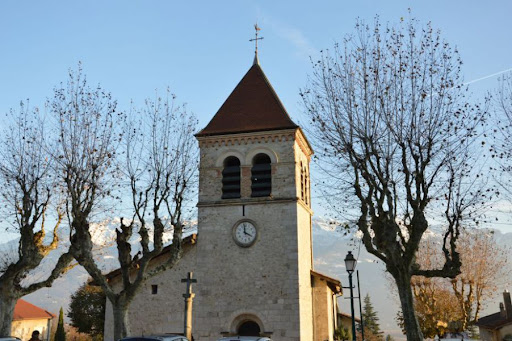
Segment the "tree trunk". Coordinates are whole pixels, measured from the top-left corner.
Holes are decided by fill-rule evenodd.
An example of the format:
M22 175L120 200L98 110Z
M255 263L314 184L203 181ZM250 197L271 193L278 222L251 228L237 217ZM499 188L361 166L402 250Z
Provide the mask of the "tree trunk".
M423 335L420 328L419 323L416 317L414 310L413 294L411 286L411 275L400 271L393 276L397 285L404 320L404 324L406 335L407 341L423 341Z
M118 340L125 337L130 336L130 332L128 314L128 304L122 300L119 303L119 299L116 303L111 301L113 308L114 335L114 340Z
M2 292L0 299L0 337L9 336L11 335L12 321L14 310L17 300L17 298L11 295Z

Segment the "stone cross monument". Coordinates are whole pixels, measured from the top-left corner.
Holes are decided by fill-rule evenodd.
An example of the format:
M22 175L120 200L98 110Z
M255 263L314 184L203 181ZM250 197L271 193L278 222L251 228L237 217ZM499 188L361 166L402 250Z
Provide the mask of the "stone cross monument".
M197 280L192 278L193 276L193 272L188 272L187 278L181 280L181 282L187 284L186 289L186 293L182 295L185 299L184 322L184 335L190 340L192 340L192 315L193 299L195 295L192 291L192 283L197 283Z

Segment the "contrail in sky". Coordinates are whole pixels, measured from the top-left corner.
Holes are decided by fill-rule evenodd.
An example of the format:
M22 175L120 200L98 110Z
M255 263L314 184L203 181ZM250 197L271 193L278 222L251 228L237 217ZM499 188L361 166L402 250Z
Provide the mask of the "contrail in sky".
M463 85L467 85L483 80L499 75L507 72L512 71L512 68L508 68L510 69L503 70L486 76L470 81L463 83Z

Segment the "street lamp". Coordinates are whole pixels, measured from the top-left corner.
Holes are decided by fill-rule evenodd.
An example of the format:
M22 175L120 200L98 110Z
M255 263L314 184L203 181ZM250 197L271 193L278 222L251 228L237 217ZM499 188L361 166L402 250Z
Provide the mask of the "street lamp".
M352 341L356 341L356 329L355 325L354 304L353 288L352 281L352 275L355 269L357 262L357 261L354 257L351 251L347 251L349 252L344 260L346 269L349 275L350 298L351 304L352 329Z

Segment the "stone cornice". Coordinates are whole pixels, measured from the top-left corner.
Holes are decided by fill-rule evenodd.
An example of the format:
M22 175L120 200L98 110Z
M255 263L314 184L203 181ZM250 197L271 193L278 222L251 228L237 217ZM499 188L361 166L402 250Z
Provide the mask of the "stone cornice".
M210 136L197 136L200 147L216 147L249 144L264 142L274 142L289 141L296 138L296 132L299 129L288 129L284 130L262 131L258 132L222 135Z
M314 213L312 209L302 200L298 200L299 203L312 217Z
M302 130L302 129L298 128L295 133L295 138L297 142L303 153L307 156L308 160L309 160L311 156L314 153L311 147Z
M263 204L274 204L294 202L298 202L300 200L296 198L257 198L235 199L227 199L220 201L206 201L198 202L197 207L205 207L228 206L252 205Z

